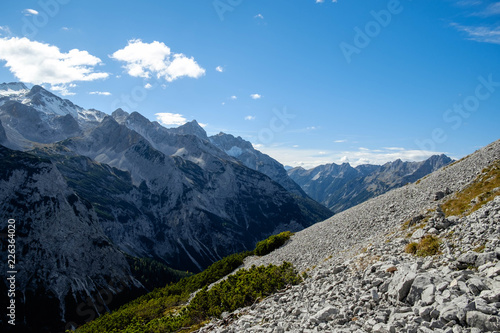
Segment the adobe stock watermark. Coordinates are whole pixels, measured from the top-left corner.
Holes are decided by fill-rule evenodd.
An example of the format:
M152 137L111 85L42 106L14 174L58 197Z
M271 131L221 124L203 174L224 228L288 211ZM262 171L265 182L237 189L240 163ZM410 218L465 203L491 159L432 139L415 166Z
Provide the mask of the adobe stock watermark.
M500 82L493 81L492 73L486 78L480 76L476 79L480 82L476 87L473 94L469 95L463 99L461 103L455 103L452 108L448 109L444 112L442 117L444 122L451 125L451 129L455 131L462 127L463 121L479 110L481 102L490 98L500 86ZM430 138L422 140L415 140L415 144L419 147L420 150L429 151L436 151L436 145L444 143L448 138L445 129L438 127L431 132Z
M275 108L272 111L274 115L271 118L269 122L269 126L260 130L258 134L258 139L259 143L264 144L269 144L273 142L276 134L284 131L290 124L292 119L296 118L296 115L287 112L287 108L283 106L283 110L279 110Z
M226 12L232 12L235 8L243 3L243 0L213 0L212 4L218 16L221 21L224 21L224 16Z
M22 18L23 24L21 32L26 38L33 39L38 33L40 29L46 26L49 22L51 17L52 19L59 14L62 5L68 4L72 0L39 0L37 3L41 10L37 10L38 14L29 16L25 16Z
M374 18L366 23L363 29L357 26L353 29L355 33L352 44L345 42L341 42L339 46L348 64L352 63L352 56L355 54L360 54L362 50L369 46L372 40L380 34L383 28L389 26L392 21L393 16L397 15L403 12L404 8L399 0L389 0L385 9L378 11L370 10L370 15ZM411 1L413 0L406 0Z

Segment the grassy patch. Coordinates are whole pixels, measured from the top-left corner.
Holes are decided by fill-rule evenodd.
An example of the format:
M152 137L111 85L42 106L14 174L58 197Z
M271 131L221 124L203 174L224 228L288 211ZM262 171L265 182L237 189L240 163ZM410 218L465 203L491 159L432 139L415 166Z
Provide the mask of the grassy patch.
M458 193L442 205L443 210L447 216L457 215L467 215L477 210L490 201L500 193L494 190L500 187L500 161L497 160L490 166L484 169L480 175L475 179L473 183Z
M433 235L427 235L421 239L418 243L413 242L408 244L405 248L405 252L415 255L423 257L428 256L439 254L440 252L439 248L442 241L437 237Z
M483 253L485 249L486 245L484 244L481 245L473 249L473 251L479 253Z

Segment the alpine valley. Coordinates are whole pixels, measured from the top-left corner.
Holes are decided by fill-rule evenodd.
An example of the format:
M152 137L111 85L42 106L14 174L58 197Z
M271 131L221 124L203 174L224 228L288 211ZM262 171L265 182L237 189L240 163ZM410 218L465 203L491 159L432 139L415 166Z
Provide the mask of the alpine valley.
M323 166L321 170L294 169L288 172L279 162L253 148L252 143L225 133L209 137L195 120L177 128L168 129L136 112L130 113L117 109L110 115L94 109L85 109L55 95L40 86L27 87L21 83L0 84L0 216L2 221L16 220L16 320L20 332L54 332L77 326L154 288L175 281L191 272L200 272L214 262L234 253L253 249L258 241L283 231L300 231L332 216L332 211L340 211L393 188L412 182L450 162L446 156L438 156L421 163L396 162L382 166ZM0 285L0 293L6 296L8 287L5 278ZM7 258L7 243L2 241L1 256ZM2 223L1 236L7 237L7 226ZM343 169L328 175L324 170ZM2 308L9 306L2 300Z

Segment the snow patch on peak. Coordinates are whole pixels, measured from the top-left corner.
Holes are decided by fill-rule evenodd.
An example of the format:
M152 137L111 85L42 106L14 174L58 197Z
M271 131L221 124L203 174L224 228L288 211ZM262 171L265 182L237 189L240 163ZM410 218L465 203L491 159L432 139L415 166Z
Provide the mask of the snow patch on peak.
M17 82L12 82L10 83L4 83L0 84L0 95L1 97L18 95L25 94L29 92L29 90L23 83Z
M238 146L234 146L227 150L225 151L228 155L236 158L242 155L244 151L239 147Z

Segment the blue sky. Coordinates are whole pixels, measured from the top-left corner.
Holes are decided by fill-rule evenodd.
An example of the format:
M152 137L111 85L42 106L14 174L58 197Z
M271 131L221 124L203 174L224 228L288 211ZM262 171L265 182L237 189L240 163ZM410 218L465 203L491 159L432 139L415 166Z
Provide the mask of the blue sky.
M150 119L159 121L170 127L195 119L204 126L209 135L225 132L242 137L286 165L310 167L330 162L370 163L379 164L399 158L406 160L421 160L435 153L445 153L457 159L499 138L500 108L500 2L473 0L414 1L282 0L216 0L114 1L40 0L36 1L3 1L0 13L0 82L22 81L43 86L85 108L95 108L110 114L118 106L127 111L138 111Z

